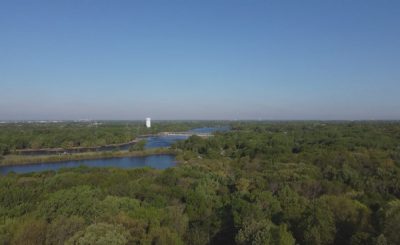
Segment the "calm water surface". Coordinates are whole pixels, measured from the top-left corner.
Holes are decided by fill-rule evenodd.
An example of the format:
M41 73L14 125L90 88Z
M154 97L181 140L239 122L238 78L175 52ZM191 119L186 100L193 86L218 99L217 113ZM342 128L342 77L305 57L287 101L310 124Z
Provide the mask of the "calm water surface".
M78 167L82 165L93 167L110 167L129 168L144 167L146 166L158 169L163 169L175 166L176 163L174 155L162 154L164 155L154 155L142 157L106 158L108 159L81 160L77 160L61 162L56 162L32 164L25 165L7 166L0 167L0 174L6 174L12 172L18 173L41 172L41 171L58 170L62 168ZM187 136L157 136L147 138L145 148L148 149L171 146L174 142L187 139ZM198 128L190 130L190 132L207 133L230 130L227 128ZM126 146L123 149L130 147Z
M178 141L187 139L189 137L185 136L158 136L154 137L148 137L146 140L146 141L145 149L150 149L162 147L168 147L172 145L174 143Z
M171 167L176 164L174 155L162 154L164 155L155 155L140 157L109 158L105 159L83 160L77 160L61 162L34 164L23 165L7 166L0 167L0 172L2 175L6 174L10 172L21 173L37 172L53 170L58 170L62 168L66 168L77 167L83 165L91 167L106 167L129 168L146 167L150 167L158 169L163 169Z
M163 147L168 147L172 145L174 143L178 141L187 139L189 137L187 136L158 136L154 137L149 137L146 139L146 143L145 148L148 149ZM203 133L213 133L218 131L222 132L230 130L229 129L229 127L204 127L202 128L196 128L188 131L188 132Z

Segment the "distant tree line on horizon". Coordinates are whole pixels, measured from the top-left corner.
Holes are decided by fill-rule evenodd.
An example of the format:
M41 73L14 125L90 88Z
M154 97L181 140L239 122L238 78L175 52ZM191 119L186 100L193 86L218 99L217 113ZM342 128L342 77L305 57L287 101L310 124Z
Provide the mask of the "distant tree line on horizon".
M143 134L152 134L164 131L183 131L206 125L210 126L220 124L217 122L195 122L197 121L180 122L168 121L154 122L150 129L145 127L144 122L130 121L122 122L71 122L49 123L14 123L0 124L0 156L13 153L17 150L27 149L60 148L87 147L102 146L112 144L125 143L130 141Z

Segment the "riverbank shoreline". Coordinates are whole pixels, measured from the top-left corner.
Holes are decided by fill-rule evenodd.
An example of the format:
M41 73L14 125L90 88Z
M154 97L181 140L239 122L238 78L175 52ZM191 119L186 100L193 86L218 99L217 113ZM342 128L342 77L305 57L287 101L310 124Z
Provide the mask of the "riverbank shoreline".
M61 147L51 148L43 148L35 149L31 148L25 149L16 149L13 155L20 155L31 156L30 154L42 153L46 155L55 154L61 154L65 153L70 154L84 153L95 152L104 149L108 149L106 151L111 151L115 148L133 145L137 143L150 137L165 136L174 135L172 136L181 135L186 136L197 135L200 137L211 137L213 133L207 133L201 132L197 133L177 132L170 132L161 132L150 134L140 135L136 137L136 138L132 140L127 142L110 144L106 145L85 147L75 147L65 148Z
M115 158L132 157L136 157L167 154L176 155L177 153L176 151L168 148L157 148L155 149L149 149L141 151L117 151L95 152L91 152L68 154L60 155L32 156L10 155L5 156L4 158L0 160L0 166L13 166L35 164L49 163L50 164L53 162L60 162L78 160L91 160L100 159Z
M142 137L140 136L137 138L128 142L122 143L111 144L99 146L87 147L78 147L64 148L60 147L56 148L50 148L30 149L18 149L14 151L18 154L24 155L24 154L28 155L30 153L39 153L41 152L45 154L54 153L54 154L59 153L67 152L68 153L81 153L94 152L100 149L108 148L113 147L118 148L116 147L121 147L138 143L141 139L142 141L144 139L139 137Z

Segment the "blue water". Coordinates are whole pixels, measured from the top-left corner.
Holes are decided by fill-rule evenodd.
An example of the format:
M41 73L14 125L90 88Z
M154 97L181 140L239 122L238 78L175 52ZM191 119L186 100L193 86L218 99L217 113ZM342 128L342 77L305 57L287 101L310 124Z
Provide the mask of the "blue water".
M172 145L174 143L181 140L185 140L189 137L187 136L158 136L154 137L149 137L146 139L146 143L145 148L148 149L163 147L168 147ZM188 132L203 133L204 133L224 132L229 130L229 127L205 127L201 128L196 128L188 131Z
M146 140L146 141L145 149L150 149L162 147L168 147L172 145L174 143L178 141L187 139L189 137L185 136L158 136L154 137L148 137Z
M51 170L55 171L64 168L78 167L82 165L93 167L106 167L129 168L146 167L150 167L158 169L163 169L171 167L176 164L174 155L162 154L164 155L155 155L140 157L109 158L105 159L85 160L77 160L61 162L34 164L24 165L6 166L0 167L0 173L3 175L11 172L20 173L38 172Z
M11 172L20 173L38 172L54 170L55 171L64 168L78 167L82 165L93 167L107 167L130 168L144 167L146 166L158 169L163 169L171 167L176 164L174 156L165 154L163 155L154 155L142 157L135 157L113 158L89 160L77 160L61 162L40 163L24 165L6 166L0 167L0 174L6 174ZM171 146L175 142L187 139L187 136L156 136L156 137L147 137L145 148L148 149ZM190 130L190 132L209 133L219 131L226 131L230 128L199 128ZM128 149L128 146L123 147Z

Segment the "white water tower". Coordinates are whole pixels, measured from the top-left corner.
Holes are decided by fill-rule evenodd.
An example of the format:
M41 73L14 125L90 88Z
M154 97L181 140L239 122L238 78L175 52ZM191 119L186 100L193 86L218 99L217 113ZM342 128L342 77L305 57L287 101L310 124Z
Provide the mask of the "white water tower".
M149 128L151 127L151 118L146 118L146 127Z

